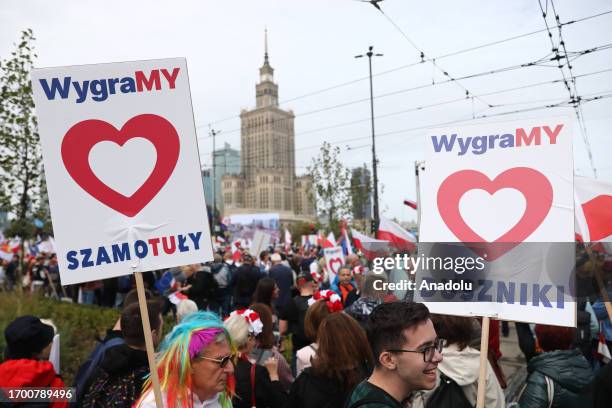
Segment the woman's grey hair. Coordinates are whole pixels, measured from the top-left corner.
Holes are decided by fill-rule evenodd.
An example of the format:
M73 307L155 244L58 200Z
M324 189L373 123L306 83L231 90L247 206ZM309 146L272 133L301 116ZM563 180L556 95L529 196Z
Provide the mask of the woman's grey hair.
M198 310L197 304L192 300L188 299L184 299L178 304L177 309L177 322L181 322L184 317Z
M382 299L387 294L387 290L375 290L375 282L379 281L380 283L376 284L380 289L383 285L382 284L388 282L387 277L383 274L379 274L369 273L364 276L361 282L361 297L372 299Z
M238 350L247 344L248 339L249 331L249 325L246 320L244 316L238 314L231 316L225 320L224 325L226 328L233 343Z

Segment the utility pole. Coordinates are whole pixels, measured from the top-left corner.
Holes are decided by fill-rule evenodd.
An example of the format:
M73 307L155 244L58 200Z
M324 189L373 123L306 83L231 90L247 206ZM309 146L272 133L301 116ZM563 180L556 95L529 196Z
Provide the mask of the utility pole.
M209 126L209 131L213 141L212 164L212 196L213 200L212 207L212 218L211 223L212 235L214 236L216 232L216 197L216 191L217 187L216 178L216 135L220 133L220 131L216 131Z
M370 94L371 116L372 146L372 156L373 178L373 190L374 194L373 213L374 222L373 231L375 233L377 232L380 220L379 215L378 183L377 168L377 161L375 143L374 107L373 100L372 62L372 57L374 56L378 57L384 55L382 54L373 52L373 46L369 46L368 52L365 54L355 56L355 58L361 58L367 55L369 64L369 72Z

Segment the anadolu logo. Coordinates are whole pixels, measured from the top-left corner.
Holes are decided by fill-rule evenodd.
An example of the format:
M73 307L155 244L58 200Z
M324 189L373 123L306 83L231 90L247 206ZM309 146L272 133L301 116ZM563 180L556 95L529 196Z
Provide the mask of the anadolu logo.
M48 100L55 100L58 95L62 99L69 99L72 88L74 91L75 103L83 103L89 95L93 101L100 102L105 101L110 95L114 95L118 93L130 93L157 90L161 90L164 84L169 89L175 89L175 83L180 71L180 67L174 67L171 72L165 69L153 69L147 74L142 71L136 71L133 77L127 76L120 78L112 78L77 81L72 81L72 77L66 76L61 80L56 77L51 78L50 82L46 79L39 79L40 84Z
M534 146L538 146L546 142L543 134L547 137L550 145L555 145L560 132L564 125L559 123L552 129L548 126L540 126L534 127L528 132L522 128L517 128L514 133L510 133L463 137L454 132L449 136L445 134L438 136L431 136L433 147L436 153L443 151L450 152L457 150L457 155L462 156L466 154L470 148L472 153L478 155L485 154L489 149L502 148L500 149Z

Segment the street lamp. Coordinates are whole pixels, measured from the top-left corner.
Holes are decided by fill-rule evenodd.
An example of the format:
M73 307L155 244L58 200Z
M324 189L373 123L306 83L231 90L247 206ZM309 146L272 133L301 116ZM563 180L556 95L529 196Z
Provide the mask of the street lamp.
M373 232L377 231L379 223L379 211L378 188L377 166L377 162L375 146L375 136L374 115L373 94L372 71L372 57L374 56L378 57L384 55L382 54L373 52L373 46L369 46L369 50L366 54L356 55L355 58L361 58L367 55L369 64L370 99L371 111L372 148L373 185L374 195L373 215L374 221Z
M210 135L213 140L212 166L212 196L213 200L212 217L211 223L212 231L212 235L214 236L216 232L215 227L216 229L216 191L217 187L216 178L216 153L215 149L216 149L215 139L216 135L222 131L216 131L209 126Z

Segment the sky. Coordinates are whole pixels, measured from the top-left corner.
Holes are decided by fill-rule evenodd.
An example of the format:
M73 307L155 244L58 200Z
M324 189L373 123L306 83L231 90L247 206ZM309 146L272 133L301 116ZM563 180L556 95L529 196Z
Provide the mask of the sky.
M185 56L187 60L202 165L210 167L212 147L208 126L218 132L217 147L226 142L238 149L240 144L240 111L255 106L255 87L264 52L264 28L268 30L269 57L279 89L280 107L295 112L296 174L303 174L325 140L341 148L340 160L349 168L372 163L368 68L367 58L354 59L374 45L374 51L384 55L372 59L377 154L379 162L381 214L404 221L416 220L416 212L402 204L403 199L416 199L414 163L424 159L426 129L448 122L487 115L481 122L575 114L573 108L561 107L497 116L493 115L567 101L570 95L561 81L562 71L555 66L532 66L443 83L449 77L460 78L551 57L551 45L540 5L549 13L547 19L555 44L560 40L553 14L558 14L561 22L583 19L612 10L611 1L595 0L580 2L570 0L450 1L423 2L400 0L385 0L379 3L384 14L365 1L349 0L167 1L3 0L0 4L0 59L9 56L23 29L32 28L36 37L37 67L46 67ZM612 97L581 104L584 122L598 179L612 181ZM612 49L604 47L571 61L578 94L583 98L612 94ZM612 43L612 13L565 25L561 30L568 54ZM594 177L580 125L576 121L573 134L575 174ZM450 54L537 31L543 31L454 55ZM501 92L518 86L524 89ZM426 60L420 64L422 51Z

